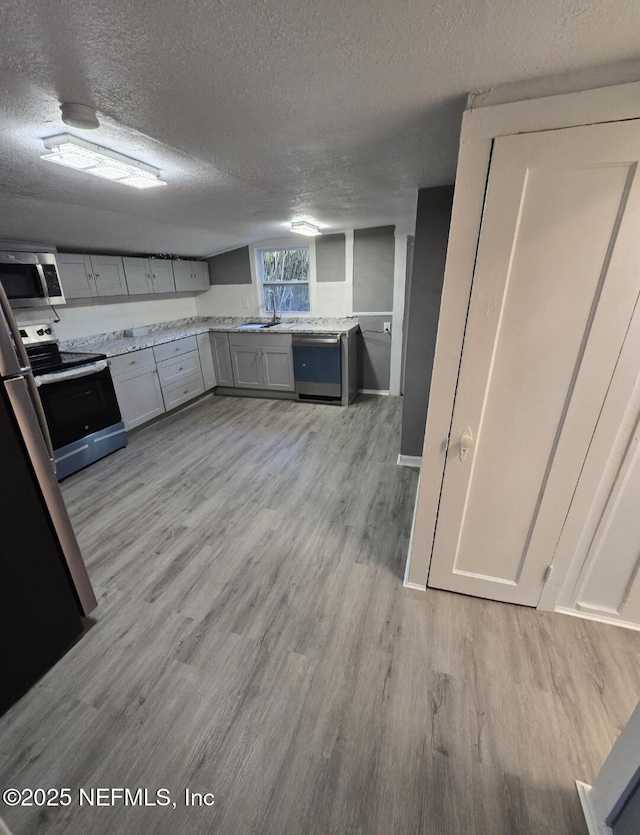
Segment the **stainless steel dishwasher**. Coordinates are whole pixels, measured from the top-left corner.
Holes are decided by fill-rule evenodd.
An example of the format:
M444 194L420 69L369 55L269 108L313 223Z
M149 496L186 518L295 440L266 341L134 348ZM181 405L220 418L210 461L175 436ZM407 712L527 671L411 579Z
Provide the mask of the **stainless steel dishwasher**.
M316 335L310 334L294 335L292 339L294 367L295 390L301 399L340 400L342 396L341 347L341 336L337 334Z

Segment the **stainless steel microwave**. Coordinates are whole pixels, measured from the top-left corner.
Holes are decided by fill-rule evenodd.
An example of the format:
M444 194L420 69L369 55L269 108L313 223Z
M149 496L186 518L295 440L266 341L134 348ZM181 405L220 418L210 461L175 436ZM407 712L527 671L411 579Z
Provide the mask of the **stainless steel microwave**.
M37 253L0 251L0 281L13 308L38 307L59 304L64 304L65 300L58 272L55 255L51 253Z

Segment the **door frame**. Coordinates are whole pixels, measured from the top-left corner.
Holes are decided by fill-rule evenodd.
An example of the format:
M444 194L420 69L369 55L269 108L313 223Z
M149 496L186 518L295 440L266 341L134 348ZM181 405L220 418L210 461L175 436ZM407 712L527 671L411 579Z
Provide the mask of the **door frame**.
M640 118L640 81L615 86L484 107L469 106L463 115L452 214L426 426L421 470L404 581L405 587L426 590L433 546L452 418L479 241L493 144L498 137ZM554 586L562 579L559 572L554 572ZM545 608L553 608L553 602L545 598Z

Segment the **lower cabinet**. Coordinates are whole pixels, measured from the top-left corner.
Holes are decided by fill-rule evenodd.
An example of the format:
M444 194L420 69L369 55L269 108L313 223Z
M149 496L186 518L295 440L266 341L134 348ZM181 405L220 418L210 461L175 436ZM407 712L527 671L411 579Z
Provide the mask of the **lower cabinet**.
M292 347L272 346L274 345L266 344L261 347L262 355L263 387L268 390L295 391L295 386ZM266 334L264 340L271 339Z
M231 345L230 348L233 373L236 387L246 388L263 389L260 348L258 347Z
M182 339L112 357L110 361L112 377L123 420L127 429L132 429L204 393L205 389L200 352L194 335ZM215 386L215 379L211 380L211 371L207 371L207 389ZM209 349L209 365L213 368L213 359Z
M232 367L236 387L262 390L295 391L293 364L292 339L291 334L268 334L256 333L252 334L232 333L229 337Z
M157 346L153 350L157 363L157 369L166 410L170 410L203 393L205 389L196 337L192 336Z
M209 332L197 335L197 343L204 384L205 390L210 390L216 386L216 379L211 339Z
M228 333L224 332L211 332L210 339L216 384L220 386L233 387L235 383L232 371L232 366Z
M160 415L165 412L165 406L156 368L132 370L119 375L113 376L113 382L123 421L127 429L132 429Z

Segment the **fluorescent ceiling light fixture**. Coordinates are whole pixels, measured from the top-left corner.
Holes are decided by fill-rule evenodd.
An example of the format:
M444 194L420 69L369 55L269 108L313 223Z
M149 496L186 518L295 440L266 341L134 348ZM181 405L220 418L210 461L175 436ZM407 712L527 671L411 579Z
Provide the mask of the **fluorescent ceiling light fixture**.
M46 138L43 143L48 152L41 155L42 159L138 189L144 189L168 185L159 178L160 171L154 167L68 134Z
M322 233L318 227L305 221L291 222L291 231L307 236L320 236Z

